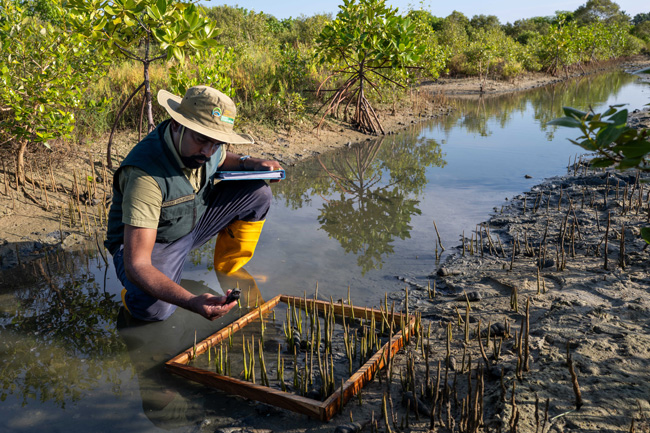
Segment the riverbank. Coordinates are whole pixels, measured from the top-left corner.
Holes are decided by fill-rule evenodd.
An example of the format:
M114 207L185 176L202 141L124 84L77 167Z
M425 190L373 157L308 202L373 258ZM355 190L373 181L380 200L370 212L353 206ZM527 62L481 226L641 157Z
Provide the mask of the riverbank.
M10 168L0 185L0 269L17 264L16 250L27 258L38 254L40 250L60 243L63 232L63 247L73 246L89 233L103 230L103 219L100 214L110 201L112 172L105 168L106 154L106 137L84 145L54 144L50 154L28 155L27 175L35 180L19 192L12 186L13 174ZM248 146L232 146L234 152L278 160L287 167L303 159L357 142L373 138L354 130L336 119L328 119L320 129L315 129L315 119L308 119L300 123L295 123L291 130L247 123L241 129L255 137L256 144ZM432 83L425 83L393 105L378 105L377 111L387 133L396 133L410 125L449 114L453 107L447 96L476 97L480 84L477 78L442 79ZM561 81L561 78L539 73L526 75L512 82L488 80L484 93L484 97L529 89ZM75 211L85 219L85 230L71 211L73 192L77 187L82 193L86 190L85 179L89 176L97 182L93 197L81 206L81 212ZM112 162L115 168L138 140L137 132L120 133L113 143ZM639 56L622 63L601 65L585 73L594 73L604 69L619 68L632 72L650 67L650 57ZM573 76L585 74L581 70Z
M432 280L431 288L402 280L409 288L409 311L422 314L424 344L414 344L395 358L391 385L384 374L362 390L361 405L354 398L332 422L325 424L264 405L237 400L252 416L218 418L208 405L182 427L186 431L221 431L230 433L252 431L330 432L353 419L373 432L367 423L374 418L383 432L382 400L385 395L393 431L429 431L433 396L425 390L438 390L435 425L437 431L457 430L472 431L482 414L483 430L552 431L630 431L633 418L635 431L648 431L648 332L647 275L643 265L649 259L637 232L648 216L648 185L636 183L636 177L615 173L584 173L580 163L567 177L552 179L506 202L502 211L496 211L471 249L466 239L464 256L459 249L440 269L422 269L422 276ZM99 159L102 155L69 152L76 157L77 178L81 180L91 165L100 187L93 209L100 209L108 177ZM567 344L583 399L580 410L574 413L575 395L566 360ZM403 390L413 364L416 393L421 394L418 413L407 414L407 407L419 405ZM37 184L28 186L25 199L48 203ZM49 219L54 228L48 236L57 243L59 214L53 212ZM621 233L625 233L625 270L618 261ZM398 309L403 305L406 293L399 291L388 295ZM74 170L58 168L54 177L58 184L60 175L73 182ZM103 224L96 212L83 224L91 230ZM530 299L528 331L515 348L526 322L526 303ZM8 249L27 247L31 239L6 245ZM63 229L71 215L64 203ZM537 267L541 247L542 257L538 290ZM450 324L452 336L447 357L447 334ZM39 226L22 224L39 235ZM75 236L68 236L64 246L71 246ZM30 212L9 216L28 219ZM205 417L203 424L191 424L199 417ZM197 388L195 397L209 391ZM174 389L165 396L174 398ZM513 244L517 245L513 263ZM605 251L609 260L605 270ZM491 327L489 340L485 329ZM611 212L610 229L606 224ZM480 345L477 335L484 335ZM472 309L466 314L468 301Z

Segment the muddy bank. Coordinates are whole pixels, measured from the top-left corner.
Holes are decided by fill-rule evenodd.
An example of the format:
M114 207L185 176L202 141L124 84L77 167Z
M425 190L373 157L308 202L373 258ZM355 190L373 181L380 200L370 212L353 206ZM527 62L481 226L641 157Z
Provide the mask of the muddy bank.
M648 263L650 250L639 236L640 229L650 224L650 188L635 173L591 172L578 162L567 176L551 179L510 200L487 221L477 225L477 231L454 246L448 259L428 275L431 285L425 286L405 277L399 277L405 289L388 294L388 302L404 312L408 298L408 312L419 315L422 326L406 348L362 390L360 398L354 398L327 424L262 404L248 402L260 416L236 420L206 414L203 431L231 432L263 431L314 432L355 432L390 431L411 431L629 432L650 432L650 312Z
M622 61L604 62L571 71L568 75L554 76L541 72L532 72L524 74L511 80L502 80L488 79L483 82L477 77L457 78L449 78L443 77L433 82L423 83L421 89L435 93L441 93L448 96L466 98L475 98L480 96L489 97L503 94L531 89L564 82L568 80L587 76L614 69L620 69L629 73L637 73L650 67L650 57L642 55L638 55ZM640 79L649 81L650 75L641 74Z
M567 431L630 431L634 419L636 431L649 431L650 403L650 277L648 271L649 250L639 234L641 228L650 225L650 190L635 173L597 172L580 173L585 169L581 164L569 176L552 179L507 202L503 209L478 226L474 237L464 241L449 258L430 278L436 290L411 286L411 310L421 313L425 327L432 325L430 368L439 361L446 366L447 327L453 331L450 347L450 372L442 372L452 378L451 418L443 402L440 424L447 425L448 419L458 425L470 415L462 415L462 402L467 394L470 356L474 382L479 371L484 373L484 393L481 411L486 429L508 431L512 422L522 431ZM578 411L571 373L566 363L571 358L581 397ZM416 349L420 377L424 377L426 369L423 356ZM487 340L487 326L491 326L492 340ZM477 336L480 331L482 336L483 354ZM398 300L404 293L396 293L392 297ZM456 375L463 375L456 385Z
M8 165L0 186L0 268L14 267L17 262L16 250L28 258L46 246L53 246L60 237L59 228L62 220L65 246L73 246L88 235L78 225L72 228L66 225L68 210L73 192L75 171L80 179L91 174L100 184L95 200L110 199L111 192L110 181L112 170L105 170L107 137L99 137L82 145L54 143L50 154L32 153L27 154L29 177L36 181L16 191L12 168ZM232 150L239 153L279 160L285 166L292 165L303 159L372 138L355 130L341 121L329 118L320 129L314 129L319 117L306 117L283 127L264 125L244 120L237 128L254 136L257 142L251 146L235 146ZM474 78L441 78L435 82L423 84L393 103L378 104L376 109L387 133L396 133L413 124L447 115L452 108L447 96L478 98L479 80ZM488 80L483 96L519 91L554 83L565 79L540 73L523 75L514 81ZM650 67L650 57L638 56L623 62L608 63L583 72L578 70L572 77L599 72L607 69L620 68L632 72ZM136 131L125 131L114 139L112 157L113 167L117 167L122 159L139 139ZM89 206L89 210L99 214L98 206ZM92 227L92 231L103 231L103 227ZM57 183L57 188L51 187L50 183ZM650 125L650 120L646 119L644 125ZM8 162L11 155L5 155Z

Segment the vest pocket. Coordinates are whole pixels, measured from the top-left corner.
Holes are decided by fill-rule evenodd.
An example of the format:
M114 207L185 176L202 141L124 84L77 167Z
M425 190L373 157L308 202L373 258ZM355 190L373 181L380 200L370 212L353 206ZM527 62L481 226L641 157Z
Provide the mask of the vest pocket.
M189 201L193 201L195 197L195 194L192 194L180 197L173 200L167 201L162 203L162 208L164 209L173 207L179 204L181 204Z
M162 203L158 229L158 239L165 242L170 242L183 236L191 231L193 223L193 218L195 203L195 195L191 194L168 201Z

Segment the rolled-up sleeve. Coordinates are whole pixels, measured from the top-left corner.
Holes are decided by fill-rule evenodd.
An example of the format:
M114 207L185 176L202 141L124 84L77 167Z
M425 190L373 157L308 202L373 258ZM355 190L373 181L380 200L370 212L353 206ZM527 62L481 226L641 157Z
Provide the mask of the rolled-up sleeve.
M155 180L144 171L136 167L127 166L123 168L120 174L120 188L123 193L123 203L122 222L135 227L157 229L161 212L162 202L162 194L159 186Z

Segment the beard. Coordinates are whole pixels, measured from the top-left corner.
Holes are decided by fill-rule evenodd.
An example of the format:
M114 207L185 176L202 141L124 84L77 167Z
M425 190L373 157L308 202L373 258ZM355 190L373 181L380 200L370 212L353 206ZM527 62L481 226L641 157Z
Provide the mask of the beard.
M195 169L199 168L209 161L210 159L209 157L207 158L202 155L195 155L187 157L181 156L180 158L186 168Z

